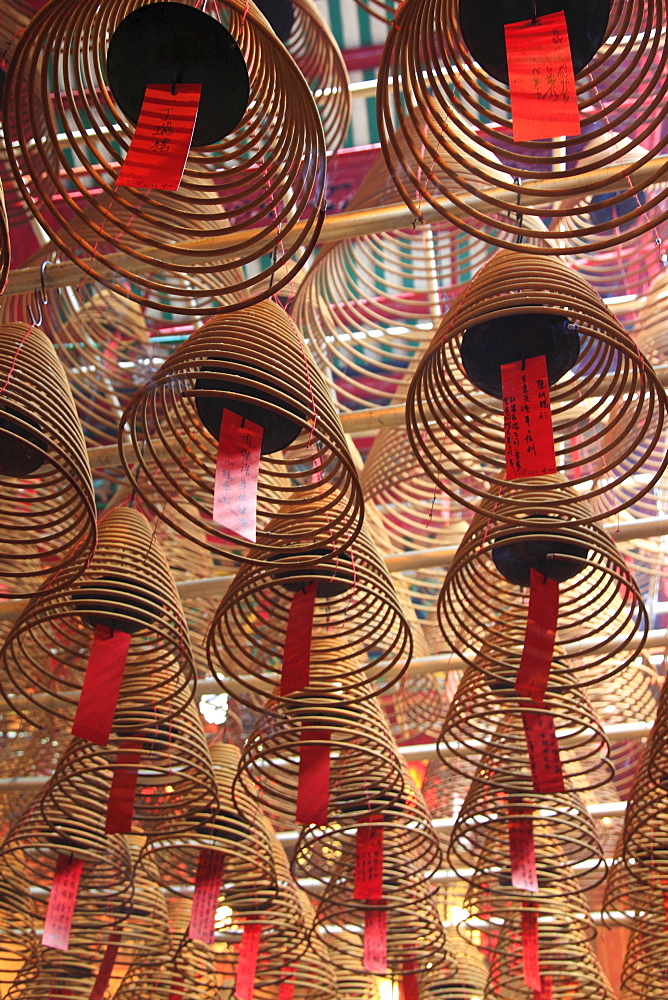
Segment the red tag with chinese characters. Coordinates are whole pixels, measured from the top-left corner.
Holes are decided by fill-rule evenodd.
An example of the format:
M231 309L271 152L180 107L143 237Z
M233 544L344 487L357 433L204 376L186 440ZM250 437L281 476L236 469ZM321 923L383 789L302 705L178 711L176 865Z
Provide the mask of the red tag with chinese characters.
M556 472L556 464L546 360L543 355L521 361L501 365L506 463L506 479L543 475Z
M530 594L524 644L515 686L516 692L521 696L529 698L537 705L543 704L552 663L559 608L559 586L557 582L546 577L532 568L530 572Z
M535 990L541 990L541 982L539 966L539 949L537 911L525 903L522 907L521 925L522 931L522 954L523 978L526 985Z
M530 809L511 808L509 823L509 838L511 869L511 882L513 887L530 892L538 892L538 888L532 818Z
M384 975L387 971L387 914L385 909L370 909L365 911L363 968L369 972Z
M67 855L58 855L46 912L41 944L62 951L68 951L69 939L83 865L83 861Z
M522 141L581 135L581 127L573 65L567 26L564 11L538 16L535 21L529 20L505 25L505 37L511 105L513 140Z
M296 822L304 824L326 825L328 816L330 761L330 731L325 729L303 728L301 734L296 811ZM308 742L319 739L320 743Z
M365 900L369 902L377 902L383 899L383 834L382 815L374 815L368 824L358 827L356 835L356 849L353 898L357 900Z
M225 856L221 851L206 849L200 849L188 936L192 940L202 941L206 944L213 945L215 937L215 916L218 904L222 881Z
M235 996L240 1000L253 1000L257 963L262 927L262 923L247 923L244 928L238 955L235 986Z
M263 428L248 420L244 420L231 410L223 409L218 446L214 489L213 520L228 532L252 543L256 542L257 491Z
M201 84L181 84L171 85L153 84L146 87L143 103L131 143L116 181L117 186L176 191L180 185L191 143L199 106Z
M124 750L117 753L116 757L106 815L105 824L105 833L109 834L116 833L126 834L131 832L139 764L141 759L142 741L128 741Z
M303 589L299 589L293 596L288 617L285 637L281 679L281 695L285 696L308 686L310 678L311 643L313 619L317 589L317 581L313 581Z
M280 975L288 977L281 980L279 987L277 1000L293 1000L295 985L294 969L290 968L283 968Z
M72 735L103 746L108 744L132 635L100 624L96 628L72 729Z
M546 713L523 712L522 717L530 760L534 790L540 794L548 794L565 792L564 778L553 717Z
M122 935L121 931L114 931L110 936L105 951L89 1000L102 1000L109 984L118 953Z

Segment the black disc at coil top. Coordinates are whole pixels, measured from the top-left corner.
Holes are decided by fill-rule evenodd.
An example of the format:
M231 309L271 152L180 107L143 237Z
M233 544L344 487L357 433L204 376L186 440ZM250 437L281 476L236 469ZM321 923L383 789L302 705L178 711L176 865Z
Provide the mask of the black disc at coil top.
M243 118L249 101L250 87L248 71L241 51L235 39L220 22L193 7L178 3L162 2L139 7L120 22L111 39L107 55L107 70L110 89L123 112L134 124L138 121L147 85L201 84L201 97L191 145L195 147L213 145L235 130Z
M530 20L533 15L533 0L459 0L459 18L463 40L472 56L492 78L508 85L508 74L504 25ZM535 9L538 16L564 11L567 25L574 71L576 75L590 62L606 38L610 11L610 0L535 0Z

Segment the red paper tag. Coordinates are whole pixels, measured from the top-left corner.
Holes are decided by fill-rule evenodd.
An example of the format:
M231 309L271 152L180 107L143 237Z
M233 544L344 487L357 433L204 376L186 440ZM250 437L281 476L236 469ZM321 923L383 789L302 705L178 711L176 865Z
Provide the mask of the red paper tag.
M102 1000L109 984L116 960L122 935L121 931L113 931L110 936L106 948L89 1000Z
M523 904L521 920L522 934L522 954L523 978L526 985L535 990L541 990L541 981L539 965L539 950L537 912L534 908Z
M205 849L200 849L188 936L193 940L198 940L213 946L215 936L215 915L218 904L222 880L225 855L220 851Z
M247 419L242 423L242 418L232 411L224 409L222 414L215 475L213 511L213 521L222 526L226 531L252 543L256 542L257 490L263 428Z
M383 833L382 816L378 815L371 818L372 822L367 825L358 827L356 835L356 849L353 899L377 902L383 899Z
M509 830L509 840L511 867L511 882L513 887L530 892L538 892L538 886L532 820L530 810L520 808L510 809Z
M142 741L127 741L126 749L117 753L115 763L107 808L105 823L105 833L130 833L132 829L132 824L139 764L141 760Z
M545 713L523 712L522 716L531 766L534 790L541 794L559 793L565 790L563 773L553 717Z
M81 875L83 862L68 855L58 855L46 912L41 943L45 946L64 951L68 950L70 933Z
M542 475L556 472L556 464L546 360L543 355L520 361L501 365L506 463L506 479Z
M527 622L523 649L515 685L515 689L519 695L529 698L537 705L543 704L552 662L559 607L559 586L557 582L546 577L532 568L530 572L530 591Z
M295 978L294 974L295 970L291 968L283 968L280 975L288 977L281 980L279 987L277 1000L293 1000L293 997L295 989Z
M308 686L310 677L311 644L313 619L317 589L317 581L313 581L303 590L298 590L293 596L288 617L284 646L281 680L281 695L285 696Z
M403 1000L419 1000L419 983L417 973L413 971L416 967L416 961L404 961L402 965L404 974L401 980L401 993Z
M199 107L201 84L178 84L174 86L155 84L146 87L142 106L133 137L124 162L116 181L117 186L176 191L180 184L189 150Z
M98 624L90 652L83 684L72 728L72 735L105 746L109 740L132 635Z
M235 987L235 994L238 1000L253 1000L256 970L262 927L262 923L247 923L244 928L241 941L237 965Z
M553 982L552 977L541 977L541 989L534 992L534 1000L553 1000Z
M385 909L370 909L365 911L363 968L369 972L384 975L387 971L387 914Z
M328 816L330 761L330 731L323 729L303 728L301 734L296 811L296 821L301 824L326 825ZM319 739L320 743L308 742Z
M581 135L581 129L573 65L567 26L564 11L538 16L535 21L528 20L505 25L505 36L511 105L513 137L515 141L522 141Z

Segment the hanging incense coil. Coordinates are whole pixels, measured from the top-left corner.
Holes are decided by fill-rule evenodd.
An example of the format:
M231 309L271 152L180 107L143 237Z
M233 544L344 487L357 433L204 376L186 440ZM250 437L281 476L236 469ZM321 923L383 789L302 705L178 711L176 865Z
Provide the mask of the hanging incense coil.
M162 691L172 699L182 698L178 710L190 700L194 669L182 609L165 560L144 516L129 507L112 509L100 520L98 545L90 564L75 585L56 577L42 594L35 597L15 624L3 648L6 672L5 691L16 689L31 703L20 710L29 721L50 714L72 721L77 703L71 699L80 691L97 627L103 626L132 635L127 658L125 680L127 694L146 710L159 703Z
M321 739L331 747L330 802L329 816L333 827L355 826L362 817L391 807L405 796L405 768L389 731L386 719L368 688L364 690L368 700L351 704L340 689L341 665L345 668L347 660L320 671L319 681L288 698L270 700L245 744L239 766L241 774L246 776L265 812L278 824L294 828L296 802L299 779L299 750L304 729L322 730ZM239 791L241 809L246 785L242 782Z
M621 926L630 930L621 977L621 987L620 996L626 1000L658 1000L660 985L665 977L666 963L666 934L665 887L659 878L653 886L640 886L624 864L618 862L612 868L606 883L606 889L602 912L605 924L610 927Z
M661 729L657 728L646 747L639 767L631 796L627 803L619 857L638 887L654 889L668 879L668 838L666 834L665 812L666 808L665 778L662 768L664 758L657 755L657 749L661 747L662 739ZM659 715L665 714L666 697L661 697L656 726L659 721Z
M62 580L79 574L90 556L96 540L94 491L84 441L65 373L51 344L40 331L23 324L13 324L0 328L0 378L2 382L2 402L0 420L2 463L2 544L0 548L0 575L8 588L6 595L34 593L57 568Z
M544 890L554 895L568 895L580 889L571 872L580 866L589 884L596 884L605 878L606 871L605 862L592 820L575 792L535 793L531 776L508 778L503 791L486 780L486 773L493 768L484 757L479 767L480 780L474 779L454 825L450 840L449 863L460 877L475 884L483 883L489 892L504 895L512 892L519 900L530 895L521 889L512 890L511 854L510 841L512 820L520 820L531 825L535 847L537 879L540 893Z
M580 486L590 500L616 489L646 463L661 440L665 421L666 395L654 372L620 325L585 281L557 260L529 261L517 252L501 251L482 269L446 315L412 381L407 400L407 430L415 456L428 475L452 498L477 511L489 492L504 492L506 469L503 410L499 365L528 355L546 354L556 465L572 486ZM568 494L551 495L544 476L513 480L512 499L498 499L494 515L508 521L545 510L551 513L572 501ZM651 463L648 481L635 484L633 503L651 490L667 467L665 462ZM629 499L620 498L605 511L610 517L628 505ZM591 521L604 515L593 508L586 518ZM522 500L522 511L509 509ZM554 479L558 494L562 478Z
M544 898L538 895L529 910L523 910L521 903L514 899L500 904L496 900L491 907L480 907L481 915L490 921L485 930L486 945L483 946L488 958L490 971L486 991L480 995L489 1000L534 1000L534 990L525 984L523 972L522 922L524 914L533 912L537 918L538 952L538 967L544 991L549 981L555 1000L576 996L594 1000L614 1000L615 994L606 978L590 942L595 930L588 916L586 902L582 897ZM466 904L476 910L468 899Z
M161 695L164 700L164 711L161 702L137 708L132 707L132 699L122 690L109 743L102 747L82 739L74 739L59 763L59 782L50 795L64 811L71 809L82 795L94 793L106 809L112 790L112 782L118 773L135 782L133 817L148 833L164 836L181 834L198 825L206 822L219 805L214 775L200 717L193 704L177 698L171 699L169 686L164 686ZM141 690L146 687L147 677L144 671Z
M237 773L240 751L230 744L217 744L210 749L220 806L215 814L204 816L198 825L185 830L178 839L162 835L149 837L142 855L141 865L149 864L155 868L157 878L165 889L188 894L195 883L198 862L202 850L216 851L224 856L219 906L228 906L238 917L249 911L261 911L278 895L278 886L271 840L260 818L258 806L248 784L242 780L236 784L233 798L232 789Z
M615 769L609 757L610 745L583 691L562 689L558 683L548 682L544 704L539 707L529 698L518 695L515 690L516 665L512 664L507 671L505 683L498 680L491 681L473 666L467 669L447 713L438 745L444 764L462 774L473 778L477 756L484 754L489 766L476 779L504 789L517 778L521 786L532 773L522 715L536 713L551 717L560 750L561 765L567 789L579 792L604 785L612 779Z
M392 895L392 905L386 909L387 921L387 965L393 977L403 978L407 974L418 973L431 968L448 966L451 958L447 950L445 935L433 896L436 888L407 882L394 888ZM383 904L365 904L352 900L352 887L346 878L330 882L317 909L316 932L321 934L327 945L332 964L347 971L352 960L358 968L362 965L365 912L370 908L384 908ZM339 928L345 928L346 934L339 933Z
M169 947L169 931L167 907L165 897L159 883L159 872L152 859L141 854L146 840L143 835L129 834L125 838L130 854L133 872L133 895L131 911L126 922L120 944L117 962L121 966L130 964L135 957L147 964L155 964L161 962Z
M338 936L343 942L347 941L351 946L348 952L341 949L338 954L339 964L333 968L340 1000L380 1000L378 978L363 969L357 937L342 928Z
M231 86L239 86L235 107L247 86L238 116L212 135L195 134L179 190L172 194L115 186L135 129L115 98L109 63L99 51L102 39L111 38L123 19L148 6L135 0L129 5L106 0L91 19L66 1L53 0L31 22L17 45L8 74L3 121L11 169L27 204L61 251L93 278L115 288L118 275L135 283L122 291L136 301L159 305L163 294L171 296L174 312L199 316L238 307L239 291L250 303L277 292L303 266L317 238L323 215L325 147L317 106L299 69L255 6L247 8L240 0L215 2L210 20L188 15L185 28L218 37L226 29L239 64ZM218 275L217 299L209 292L193 303L193 284L182 285L181 276L205 273ZM208 218L226 238L220 250L199 242L202 218ZM271 258L254 276L230 283L230 274L245 265L257 265L266 254ZM161 222L163 233L148 240L142 220ZM197 128L206 123L202 110L214 95L205 82ZM83 233L69 226L69 207L86 226ZM60 121L70 122L66 141L57 136ZM46 129L35 131L40 114L46 117ZM75 180L75 195L70 194L70 179ZM126 92L118 101L128 106ZM61 227L72 236L63 239Z
M31 900L29 883L7 870L7 865L3 864L0 874L0 987L4 995L16 978L21 975L24 968L34 969L39 951L35 925L34 906Z
M623 4L599 5L583 14L576 6L566 8L582 134L533 141L514 141L503 30L504 12L454 0L414 0L401 8L389 33L378 74L378 118L381 146L401 197L419 219L424 205L465 231L488 242L532 254L564 254L613 246L651 229L666 217L662 172L664 103L656 100L658 80L665 82L666 53L654 40L654 31L661 31L664 9L639 3ZM543 244L521 242L531 232L527 219L559 223L558 233L548 233ZM625 161L640 143L645 149L636 169Z
M296 527L295 509L309 504L327 517L332 549L342 546L344 533L351 530L344 544L351 544L361 519L361 494L340 423L324 383L290 319L278 305L268 302L208 322L175 352L133 400L124 418L132 440L132 460L126 450L123 463L132 485L159 517L183 531L184 521L199 528L211 512L221 414L226 409L263 427L257 501L258 537L252 561L267 563L280 550L288 554L308 552L313 546L313 533L307 521ZM217 523L207 522L211 552L221 540L239 544L239 538ZM163 454L182 466L183 476L177 483L169 476ZM199 541L191 528L186 536ZM176 526L174 512L182 518ZM161 502L153 504L156 492ZM266 519L274 517L270 529Z
M447 928L446 933L447 945L455 967L454 971L446 970L445 975L442 969L429 970L420 976L420 995L430 1000L469 1000L476 995L482 999L488 977L488 970L479 949L468 941L453 928Z
M280 681L290 613L295 593L316 583L310 656L310 683L315 689L322 683L324 696L332 681L331 667L335 667L339 694L349 702L364 700L393 684L406 669L412 652L412 637L387 571L364 528L343 554L329 543L327 517L313 510L308 523L312 541L311 553L304 559L291 556L290 548L274 557L271 566L242 566L224 597L211 624L207 638L207 653L212 672L225 691L254 708L249 696L283 698L273 690ZM284 520L284 529L303 530L302 519ZM273 534L273 521L267 531ZM255 549L248 556L255 559Z
M588 505L563 486L563 477L533 479L539 514L519 499L513 524L503 524L497 517L498 507L520 494L514 480L500 496L490 497L462 540L448 572L438 602L439 621L447 647L499 685L513 684L523 651L532 571L560 584L554 659L549 677L563 689L599 682L631 664L644 643L649 621L636 584L612 541L595 525L587 524ZM554 511L547 510L549 496L554 497Z

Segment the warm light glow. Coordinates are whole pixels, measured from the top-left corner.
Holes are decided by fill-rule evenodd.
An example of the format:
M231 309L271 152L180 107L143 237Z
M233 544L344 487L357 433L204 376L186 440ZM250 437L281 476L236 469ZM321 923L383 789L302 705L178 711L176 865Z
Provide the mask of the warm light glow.
M228 928L233 927L233 919L232 921L233 912L232 908L226 905L221 905L216 909L214 922L217 929Z
M394 982L388 978L383 978L379 977L377 981L378 982L379 996L380 1000L398 1000L399 996L399 986L398 982Z
M206 722L213 724L220 725L224 724L227 720L228 706L228 698L227 694L222 693L213 695L205 695L200 698L199 705L199 709Z

